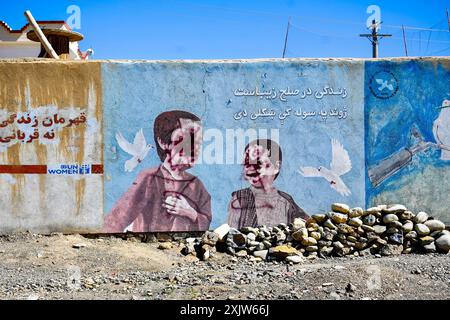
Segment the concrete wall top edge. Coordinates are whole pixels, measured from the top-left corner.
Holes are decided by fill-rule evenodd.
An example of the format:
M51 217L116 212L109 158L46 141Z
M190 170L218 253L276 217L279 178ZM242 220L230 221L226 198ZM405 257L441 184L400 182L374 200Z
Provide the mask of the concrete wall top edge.
M161 60L137 60L121 59L116 60L112 59L83 61L79 60L57 60L41 58L24 58L0 59L0 63L121 63L125 64L142 63L250 63L273 62L298 62L302 61L313 62L315 61L320 62L331 62L335 61L340 62L366 62L389 61L435 61L450 60L450 56L440 56L438 57L391 57L372 59L374 58L268 58L246 59L193 59Z

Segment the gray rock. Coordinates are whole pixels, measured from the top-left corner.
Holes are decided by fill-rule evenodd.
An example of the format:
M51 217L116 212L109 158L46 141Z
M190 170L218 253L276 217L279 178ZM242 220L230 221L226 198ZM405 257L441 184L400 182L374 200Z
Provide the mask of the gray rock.
M404 226L403 225L400 221L394 221L388 224L390 225L388 226L393 227L399 229L400 229Z
M429 216L426 212L419 212L416 216L415 215L414 222L418 224L422 224L428 220Z
M319 247L327 247L332 245L332 241L329 241L319 240L317 244L318 244Z
M255 251L253 252L253 256L258 257L264 260L265 260L268 254L268 250L258 250L260 251Z
M300 229L301 228L305 228L306 226L306 221L300 218L295 218L292 225L293 225L293 229L296 230Z
M255 241L256 239L256 234L252 233L248 233L247 236L247 241Z
M173 246L171 242L162 242L158 245L158 249L163 250L167 250L172 248Z
M296 240L297 241L301 241L306 238L308 237L308 232L306 228L299 228L298 230L291 234L292 238Z
M375 233L378 234L384 234L382 233L386 232L387 227L382 225L377 225L373 227Z
M209 231L206 231L203 235L201 239L201 243L204 244L210 245L211 246L215 246L219 239L219 235L217 233Z
M425 245L422 247L426 253L431 253L436 252L436 247L435 242L432 242L432 243Z
M424 223L427 226L431 232L436 231L441 231L445 229L445 224L442 222L438 220L429 220Z
M261 243L263 244L265 248L270 249L268 248L272 247L272 245L270 241L265 240Z
M391 235L389 234L394 234L400 232L398 231L400 230L395 227L390 227L386 230L386 234Z
M365 224L360 227L367 232L375 232L375 230L372 226L366 225Z
M411 211L406 211L400 214L400 218L402 221L409 220L413 220L415 216Z
M344 247L344 246L340 241L337 241L333 242L333 247L337 249L343 249Z
M297 264L303 262L303 258L299 255L295 255L291 256L287 256L285 259L286 262L290 262L294 264Z
M437 248L441 251L447 253L450 251L450 235L448 234L444 234L437 238L435 242Z
M241 250L235 253L237 254L234 254L238 257L246 257L248 254L246 250Z
M389 244L383 246L380 253L384 256L398 255L402 253L403 249L403 246L401 245Z
M426 225L419 223L415 225L415 230L419 236L424 236L429 234L430 232L430 230Z
M350 207L348 205L341 203L335 203L331 205L331 210L335 212L343 213L344 214L348 214L350 211Z
M394 204L396 205L392 205L383 210L384 212L389 213L394 213L392 214L404 212L408 209L406 207L400 204Z
M321 235L320 232L314 231L309 234L310 236L311 237L318 241L319 240L321 239Z
M306 247L308 246L312 246L317 245L317 240L311 237L306 237L308 238L303 239L301 243Z
M322 237L323 239L328 241L332 241L334 237L333 233L327 231L325 232L324 232Z
M337 228L335 224L333 224L333 222L329 219L327 220L323 223L324 228L325 227L327 227L332 230L336 230Z
M363 210L363 209L359 207L354 207L356 208L352 208L348 214L348 215L350 218L354 218L362 216L364 211Z
M327 215L325 214L315 214L311 216L313 217L312 218L318 223L323 223L326 219L327 221Z
M404 233L407 233L413 230L414 226L413 222L408 220L404 223L406 224L403 224L402 229Z
M331 255L333 251L333 247L329 246L324 246L326 247L322 247L319 252L321 256L325 256L326 257Z
M187 242L186 240L186 243L181 252L184 255L196 255L195 243L193 242Z
M226 236L230 230L231 229L229 225L228 224L224 224L218 227L219 228L214 229L214 234L215 232L218 236L219 241L223 241L226 237Z
M376 215L381 212L381 208L377 207L372 207L367 209L366 209L363 214L363 216L372 215Z
M240 231L245 234L252 233L257 234L259 230L257 228L249 227L242 227Z
M346 214L333 212L330 215L332 221L339 224L340 223L344 223L348 220L348 216Z
M232 228L231 228L227 236L226 245L231 248L236 249L244 249L246 246L246 236L242 233L236 229Z
M383 222L386 224L393 223L391 222L397 221L399 220L398 216L395 214L389 213L391 214L386 214L383 218Z
M342 233L343 234L348 234L353 232L355 230L350 226L346 224L342 223L338 225L338 232Z
M417 239L418 235L416 231L412 231L408 233L405 236L405 238L412 239Z
M363 225L363 221L359 218L357 217L353 217L355 218L351 218L348 220L348 224L355 227L359 227Z

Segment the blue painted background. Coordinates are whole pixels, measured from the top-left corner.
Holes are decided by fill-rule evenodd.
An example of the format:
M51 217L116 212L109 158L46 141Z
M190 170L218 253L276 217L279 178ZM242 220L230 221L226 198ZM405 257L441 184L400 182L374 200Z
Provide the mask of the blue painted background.
M339 201L354 206L365 206L364 137L364 61L317 61L313 60L291 61L274 61L222 62L113 62L102 64L104 98L104 151L105 163L104 206L106 215L121 195L127 190L140 170L161 164L153 150L133 173L125 173L123 167L128 155L120 149L114 137L118 130L130 141L138 130L143 127L147 141L154 145L152 125L156 116L163 111L178 109L187 110L200 116L205 130L209 128L217 128L221 130L237 128L279 128L280 142L283 153L283 164L280 175L276 181L276 187L292 195L297 203L309 214L328 211L331 203ZM249 186L241 179L242 167L238 164L202 164L194 167L191 172L200 178L211 195L213 213L212 228L227 221L227 207L232 191ZM347 198L331 189L327 180L320 178L305 178L296 172L302 166L324 166L329 168L331 157L331 138L338 139L349 153L354 168L342 178L353 194ZM296 117L289 117L282 126L279 119L234 120L233 115L244 108L249 112L265 107L280 111L289 106L310 111L346 107L348 114L347 119L330 118L325 121L319 118L303 119ZM287 102L249 97L234 97L234 89L251 89L258 85L261 90L273 88L281 89L296 88L303 90L310 86L314 91L327 85L336 88L346 88L349 97L327 96L320 100L309 97L303 100L298 97L290 97Z
M405 61L366 61L365 66L365 137L366 145L365 149L367 169L402 148L410 146L416 141L410 136L411 129L414 125L422 135L425 141L436 142L432 133L433 123L439 115L439 109L444 99L450 99L450 72L448 62L440 61L403 60ZM415 155L412 162L379 185L374 189L366 174L366 200L368 205L374 205L388 202L403 203L413 210L425 210L449 223L448 205L449 201L450 161L440 161L440 149L432 148L424 152ZM377 99L370 90L370 82L372 75L382 70L387 70L393 73L398 80L399 89L396 95L389 99Z

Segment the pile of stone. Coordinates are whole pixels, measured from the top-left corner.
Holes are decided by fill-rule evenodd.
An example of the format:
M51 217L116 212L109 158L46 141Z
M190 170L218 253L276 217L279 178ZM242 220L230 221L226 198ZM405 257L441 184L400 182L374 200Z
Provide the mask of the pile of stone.
M273 227L260 226L256 228L248 227L238 230L231 228L227 225L223 225L213 231L206 232L202 238L188 238L183 250L184 254L193 254L204 260L209 259L218 250L240 257L246 256L255 261L261 261L282 260L293 263L300 263L304 258L311 259L318 257L342 256L391 255L412 253L430 253L437 252L448 253L450 249L450 232L445 229L445 224L423 212L415 214L402 205L381 205L364 210L360 208L351 208L345 204L336 203L331 206L331 212L324 214L316 214L306 221L298 218L291 224L287 225L283 224Z

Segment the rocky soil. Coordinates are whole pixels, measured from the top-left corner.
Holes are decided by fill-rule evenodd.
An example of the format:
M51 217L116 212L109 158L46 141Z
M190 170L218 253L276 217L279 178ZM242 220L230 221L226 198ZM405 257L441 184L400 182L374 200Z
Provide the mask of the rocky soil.
M46 236L24 233L0 237L0 299L343 299L450 299L450 254L435 253L423 254L406 254L391 256L354 256L305 259L296 265L278 261L264 262L244 257L233 256L218 252L205 262L191 255L184 256L181 252L185 246L185 241L175 242L158 242L153 238L84 237L80 235L67 235L57 234Z

